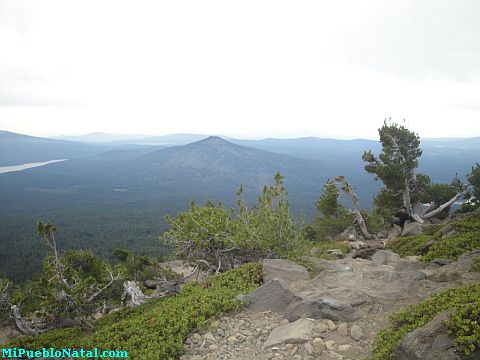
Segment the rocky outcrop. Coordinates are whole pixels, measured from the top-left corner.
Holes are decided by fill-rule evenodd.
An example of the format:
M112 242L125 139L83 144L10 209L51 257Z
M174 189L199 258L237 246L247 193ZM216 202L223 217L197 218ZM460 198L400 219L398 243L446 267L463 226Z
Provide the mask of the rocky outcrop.
M290 305L298 300L286 282L281 279L276 278L264 284L252 292L246 295L241 295L236 298L245 303L248 309L255 312L269 311L273 311L277 313L285 313Z
M288 320L293 321L303 317L315 319L329 319L335 321L352 322L368 315L374 305L397 300L415 292L420 282L426 278L426 274L416 269L423 269L423 265L418 261L402 259L396 254L385 250L378 250L371 256L372 260L357 259L349 258L337 260L307 259L324 268L320 274L312 279L307 279L306 269L297 264L293 265L289 262L282 261L274 262L270 260L265 262L267 266L265 270L271 280L253 292L240 298L248 303L247 308L251 311L274 311L283 314ZM278 277L285 277L286 281Z
M423 234L424 230L424 228L420 223L414 222L409 223L405 224L404 228L402 232L402 236L420 235Z
M443 322L448 318L449 311L444 311L438 315L423 327L419 328L412 332L408 333L402 341L399 348L395 354L394 359L397 360L471 360L480 358L480 351L468 356L459 353L455 350L453 338L447 335L447 329Z
M279 278L286 282L289 287L299 282L311 279L310 278L309 274L305 267L301 266L294 262L289 260L279 259L266 259L262 261L263 269L263 276L264 282L268 282L274 279Z

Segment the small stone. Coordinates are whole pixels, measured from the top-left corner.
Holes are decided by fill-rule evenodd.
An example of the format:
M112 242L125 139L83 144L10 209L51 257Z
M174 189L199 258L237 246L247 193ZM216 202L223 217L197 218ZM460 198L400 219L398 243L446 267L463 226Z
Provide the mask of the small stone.
M355 340L357 341L361 340L364 336L364 332L362 328L361 327L357 325L353 325L350 330L351 337Z
M275 358L283 358L284 356L283 355L279 353L275 353Z
M219 349L218 345L214 344L210 344L212 345L209 345L208 350L214 352L212 351L217 351Z
M338 348L339 351L347 351L351 349L352 347L352 345L346 344L344 345L340 345Z
M211 332L207 332L204 336L204 340L206 340L210 342L215 342L216 340L212 333Z
M317 349L324 350L325 350L326 347L324 342L323 339L319 338L315 338L312 342L313 347Z
M228 337L227 341L232 344L236 342L237 340L235 336L231 336L229 337Z
M292 349L294 346L295 345L288 343L290 344L286 344L285 349L288 350Z
M305 343L304 347L306 352L307 352L308 355L312 355L314 353L314 349L312 345L309 343Z
M192 337L193 339L194 340L198 342L199 341L202 339L200 334L196 333L194 333Z
M280 324L283 325L290 323L289 322L289 320L287 319L283 319Z
M337 329L337 325L331 320L328 320L327 323L327 327L329 331L334 331Z
M298 350L298 347L293 347L290 351L289 355L291 356L295 355Z
M339 335L344 336L348 336L348 325L345 323L340 323L338 326L337 331Z
M336 342L333 340L329 340L325 342L325 347L326 345L327 350L334 350L336 346Z
M329 354L330 359L339 360L343 360L344 358L344 356L332 351L330 351Z
M325 332L328 328L326 324L319 324L315 329L317 332L321 333Z

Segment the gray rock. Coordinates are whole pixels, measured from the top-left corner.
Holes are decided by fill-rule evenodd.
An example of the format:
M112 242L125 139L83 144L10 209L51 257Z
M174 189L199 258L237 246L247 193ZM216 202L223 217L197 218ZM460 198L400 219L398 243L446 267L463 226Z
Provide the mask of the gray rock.
M276 328L271 332L262 348L263 350L279 345L288 343L293 344L304 343L308 341L312 332L316 325L314 321L302 318L294 322L283 325Z
M260 312L265 311L273 311L279 313L284 313L289 305L295 301L296 297L289 288L286 282L281 279L274 279L264 284L251 293L236 298L247 303L247 308L252 311Z
M151 289L156 289L158 283L156 281L149 279L148 279L144 281L143 284L146 288Z
M321 298L311 297L307 296L301 300L303 301L292 303L285 314L292 320L303 316L310 318L319 319L327 318L336 321L353 321L360 318L361 314L356 312L350 303L330 298Z
M372 256L371 258L374 264L379 265L385 265L393 267L396 271L406 271L422 269L425 266L419 262L414 262L410 260L401 258L399 255L389 250L377 250Z
M353 324L350 330L350 334L352 338L356 341L358 341L364 338L364 332L363 328L355 324Z
M363 248L356 251L355 252L352 257L354 259L360 258L364 259L368 259L371 260L373 255L377 250L378 249L372 248Z
M452 260L448 259L442 259L436 258L432 260L431 263L436 264L442 266L448 265L448 264L452 263Z
M448 317L449 311L443 311L432 320L424 326L413 331L405 336L396 352L394 359L397 360L443 360L480 359L480 350L467 357L455 351L454 342L454 338L447 336L447 328L443 323Z
M314 354L315 349L314 348L311 344L307 342L308 343L305 343L304 347L306 351L307 354L310 355Z
M309 274L306 268L294 262L289 260L279 259L265 259L262 264L263 266L263 273L264 281L267 282L276 278L284 280L289 286L293 283L300 281L309 280Z
M337 331L339 335L344 336L348 336L349 334L348 329L348 325L345 323L340 323L338 326Z
M430 249L436 242L436 240L432 240L434 239L428 241L420 247L420 254L422 255L426 255Z
M405 226L403 230L402 235L403 236L419 235L423 234L424 230L423 226L420 224L416 222L412 222L412 223L405 224Z
M433 270L427 277L428 280L431 280L439 282L449 282L457 280L461 275L457 268L444 266L436 270Z

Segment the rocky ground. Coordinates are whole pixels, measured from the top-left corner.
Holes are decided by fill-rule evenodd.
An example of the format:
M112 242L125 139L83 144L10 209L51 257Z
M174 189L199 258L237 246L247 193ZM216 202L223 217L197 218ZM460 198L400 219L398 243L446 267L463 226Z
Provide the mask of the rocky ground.
M264 285L252 293L241 298L249 304L244 311L224 317L213 322L209 328L188 336L185 345L187 351L182 360L199 359L317 359L324 360L331 359L358 360L367 358L371 353L371 346L377 333L388 325L388 316L409 304L418 302L427 298L432 294L462 283L479 281L478 274L467 272L472 258L480 255L479 251L464 256L457 262L445 265L433 263L427 267L416 258L404 259L389 251L379 250L368 259L350 257L333 261L310 259L325 268L317 277L310 278L305 268L286 260L264 260Z

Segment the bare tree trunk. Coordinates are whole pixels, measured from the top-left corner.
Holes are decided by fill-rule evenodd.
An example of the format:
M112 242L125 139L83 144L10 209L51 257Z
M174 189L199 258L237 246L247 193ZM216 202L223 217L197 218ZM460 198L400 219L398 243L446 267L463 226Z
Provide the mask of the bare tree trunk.
M131 300L133 305L136 306L143 304L148 298L140 289L137 284L133 281L126 281L123 285L125 291L124 292L122 296L122 302L125 304L127 296L129 296Z
M403 191L402 192L403 202L403 206L406 207L408 213L410 214L412 211L411 201L410 194L410 190L407 177L406 179L405 177L405 182Z
M360 211L360 205L359 200L357 196L354 192L350 184L349 184L344 176L339 176L335 178L341 185L341 189L350 197L355 208L354 212L355 214L355 220L359 227L363 237L366 239L372 239L373 237L369 232Z
M463 192L458 193L448 201L437 208L436 209L429 212L424 215L423 218L426 219L430 218L436 215L442 211L446 208L451 205L460 198L466 195L467 191L463 191Z
M39 331L35 329L30 327L25 320L21 315L19 309L16 304L11 307L15 323L19 331L26 335L35 335L39 333Z

